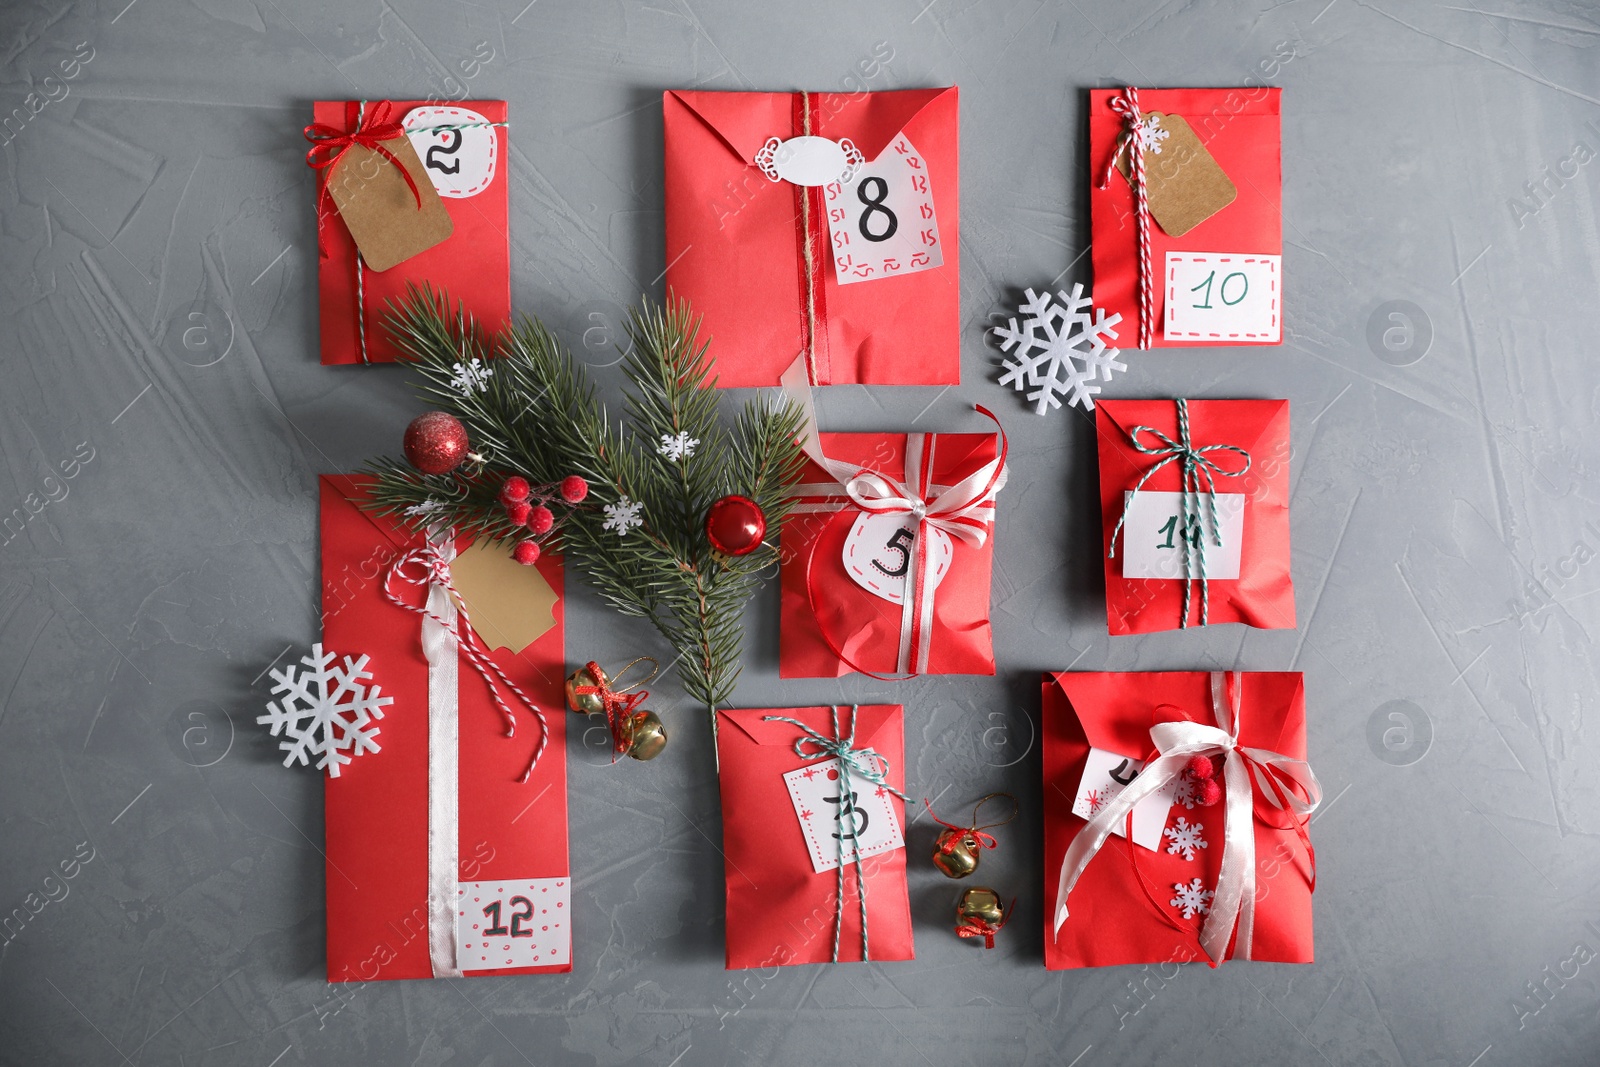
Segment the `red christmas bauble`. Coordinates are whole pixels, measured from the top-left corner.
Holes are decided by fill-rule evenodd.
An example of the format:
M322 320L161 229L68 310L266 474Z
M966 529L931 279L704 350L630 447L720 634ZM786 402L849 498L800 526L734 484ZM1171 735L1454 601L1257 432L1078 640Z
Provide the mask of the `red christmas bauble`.
M739 495L729 495L718 500L709 509L706 519L706 534L714 549L727 555L736 556L747 554L761 545L766 533L766 519L761 509L752 499Z
M409 424L403 439L403 451L408 461L416 468L426 474L444 474L455 470L467 457L469 446L466 430L458 419L442 411L430 411L419 416Z

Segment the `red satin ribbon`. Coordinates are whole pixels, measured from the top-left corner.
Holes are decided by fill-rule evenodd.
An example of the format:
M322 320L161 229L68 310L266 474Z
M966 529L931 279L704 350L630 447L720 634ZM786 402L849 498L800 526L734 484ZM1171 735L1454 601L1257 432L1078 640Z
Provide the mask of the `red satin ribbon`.
M624 739L620 728L627 720L627 716L649 696L648 691L641 689L626 694L614 691L596 662L585 663L585 669L596 681L596 685L577 685L572 687L574 695L595 695L599 697L605 712L613 741L613 764L618 755L627 751L628 746Z
M993 849L997 847L997 842L996 838L975 826L971 827L964 827L949 823L939 818L932 810L929 801L925 798L924 802L929 815L936 822L950 829L959 831L964 835L971 835L982 848ZM953 852L955 843L961 838L955 838L940 846L939 851L945 854Z
M328 195L328 179L331 169L350 148L357 145L373 150L397 168L414 196L418 210L422 207L420 192L409 172L382 142L407 136L401 122L388 120L392 102L384 100L373 106L363 122L350 132L325 124L313 123L304 128L304 137L313 143L306 156L307 166L323 171L323 194Z

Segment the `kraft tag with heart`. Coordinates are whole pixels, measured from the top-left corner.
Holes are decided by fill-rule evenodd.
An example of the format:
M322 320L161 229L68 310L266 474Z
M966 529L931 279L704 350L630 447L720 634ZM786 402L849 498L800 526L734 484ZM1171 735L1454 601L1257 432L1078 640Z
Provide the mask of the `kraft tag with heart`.
M1173 237L1182 236L1232 203L1238 197L1236 188L1184 118L1178 115L1149 112L1144 116L1158 131L1145 150L1144 159L1149 210L1164 232ZM1117 155L1116 168L1131 182L1127 153L1125 149Z
M415 193L391 161L373 149L357 144L351 145L328 174L328 190L368 269L382 272L448 239L454 230L452 220L408 137L403 136L382 142L382 146L402 164L417 189Z

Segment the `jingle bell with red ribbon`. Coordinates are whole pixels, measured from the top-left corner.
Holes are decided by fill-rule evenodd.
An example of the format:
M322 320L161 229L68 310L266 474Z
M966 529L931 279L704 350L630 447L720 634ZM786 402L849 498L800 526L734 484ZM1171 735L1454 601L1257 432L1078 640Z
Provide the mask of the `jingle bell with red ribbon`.
M590 661L567 677L565 688L568 707L574 713L586 715L605 715L612 738L614 760L623 753L638 761L653 760L665 747L669 738L657 713L640 707L650 694L640 687L653 678L659 668L652 657L637 657L611 677L597 662ZM649 675L637 682L618 688L617 684L633 665L647 661L654 666Z
M954 931L962 939L983 937L985 949L993 949L995 936L1008 920L1009 911L995 891L987 887L974 886L963 891L957 909L957 923Z
M956 879L967 877L978 868L983 850L998 847L996 837L984 831L1011 822L1018 814L1019 806L1015 797L1007 793L990 793L980 799L974 807L970 825L964 827L946 822L933 813L929 802L925 800L930 816L944 828L936 838L932 861L937 870L949 878ZM979 811L988 801L1002 797L1012 800L1014 811L1005 819L995 823L980 824Z

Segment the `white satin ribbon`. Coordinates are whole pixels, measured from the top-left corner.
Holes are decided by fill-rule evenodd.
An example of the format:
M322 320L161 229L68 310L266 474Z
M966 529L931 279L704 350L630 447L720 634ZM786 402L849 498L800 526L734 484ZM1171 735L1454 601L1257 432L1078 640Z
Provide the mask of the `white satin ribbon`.
M461 977L456 952L456 917L459 858L459 643L455 631L456 605L444 583L433 582L428 585L426 612L421 618L421 645L428 667L428 901L430 956L434 977ZM453 539L449 531L429 537L446 566L456 557Z
M1214 896L1199 938L1202 948L1214 962L1221 963L1237 926L1236 957L1250 959L1256 894L1256 848L1254 823L1254 776L1245 758L1281 774L1295 787L1283 790L1294 816L1303 820L1316 810L1322 795L1320 785L1307 763L1269 750L1237 745L1244 674L1234 672L1231 690L1225 672L1211 673L1212 708L1218 726L1186 721L1156 723L1149 732L1159 755L1079 831L1062 860L1054 924L1055 934L1068 917L1068 895L1092 858L1137 803L1177 778L1194 755L1224 755L1225 819L1222 859ZM1268 787L1262 794L1274 807L1282 808L1276 792Z
M1004 465L1004 448L997 457L951 487L933 486L931 480L933 447L927 434L906 434L904 483L864 467L831 459L822 450L804 357L797 359L780 378L783 390L803 408L802 447L806 455L839 483L850 503L865 512L912 515L919 525L909 551L906 592L902 599L902 615L896 671L902 674L924 674L928 668L933 620L935 588L926 581L923 525L937 528L979 549L985 542L995 515L994 498L1007 482L1009 471ZM804 505L801 510L824 510L816 505Z

